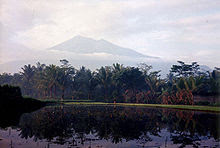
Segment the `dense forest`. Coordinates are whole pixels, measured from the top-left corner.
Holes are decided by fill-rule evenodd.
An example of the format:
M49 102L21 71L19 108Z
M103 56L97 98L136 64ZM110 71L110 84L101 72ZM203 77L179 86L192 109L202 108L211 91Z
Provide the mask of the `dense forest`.
M153 71L151 66L144 63L139 64L137 67L124 66L117 63L110 66L100 67L102 68L92 71L84 67L77 69L72 66L66 59L60 60L61 64L60 66L54 65L46 65L38 62L36 65L25 65L20 73L13 73L15 74L6 73L0 74L0 85L11 85L20 87L23 95L25 96L42 99L70 99L77 100L79 99L109 102L122 102L145 103L181 104L194 104L194 96L216 96L220 95L220 68L216 68L212 71L201 71L199 66L196 61L190 64L189 65L179 60L177 65L172 65L169 73L166 78L161 78L160 71Z

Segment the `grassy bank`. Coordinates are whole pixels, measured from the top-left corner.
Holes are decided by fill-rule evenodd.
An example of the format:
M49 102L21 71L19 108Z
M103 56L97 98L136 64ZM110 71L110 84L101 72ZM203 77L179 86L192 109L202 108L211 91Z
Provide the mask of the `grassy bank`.
M167 108L179 109L188 110L194 110L201 111L216 112L220 113L220 107L207 106L191 105L174 105L158 104L144 104L128 103L115 103L117 104L112 103L96 102L66 102L63 104L72 105L109 105L126 106L133 106L146 107L150 107Z
M90 102L90 103L95 101L89 100L72 100L70 99L66 100L68 99L63 100L57 99L36 99L47 104L62 104L69 103L82 102L86 102L86 103Z

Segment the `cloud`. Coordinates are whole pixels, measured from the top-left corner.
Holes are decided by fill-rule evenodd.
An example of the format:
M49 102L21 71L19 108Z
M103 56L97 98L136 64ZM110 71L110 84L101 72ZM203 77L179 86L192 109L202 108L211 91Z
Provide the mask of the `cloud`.
M21 0L18 2L15 0L0 0L1 33L6 28L0 39L12 40L30 48L39 49L48 48L71 38L76 35L80 35L98 39L104 38L123 47L127 47L152 56L159 56L166 59L172 59L179 58L191 60L203 60L207 62L206 55L194 56L189 56L193 53L197 54L203 51L214 51L209 54L215 61L219 61L215 53L220 50L219 33L220 35L220 11L219 9L220 1L215 1L203 0L199 1L195 0L190 1L182 0L146 0L96 0L92 1L88 0L46 0L48 1L40 0ZM216 62L212 62L208 60L210 65L216 64Z

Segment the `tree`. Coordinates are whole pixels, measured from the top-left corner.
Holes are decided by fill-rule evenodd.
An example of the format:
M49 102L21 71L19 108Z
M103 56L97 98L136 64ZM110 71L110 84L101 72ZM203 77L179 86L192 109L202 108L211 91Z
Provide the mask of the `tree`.
M83 94L83 97L87 97L87 99L91 99L91 95L92 91L95 86L95 84L93 80L93 73L88 69L87 69L83 66L79 69L81 70L77 70L75 75L74 78L74 86L77 92L80 92L80 94ZM87 94L87 96L84 96L84 94Z
M73 77L75 73L75 69L68 63L70 62L65 59L62 60L60 60L61 64L61 66L62 67L58 68L58 73L57 82L59 83L57 83L61 89L62 94L61 95L61 100L65 99L64 98L65 92L65 89L69 86L67 85L71 85L73 80Z
M37 91L37 97L46 97L46 92L48 87L47 83L47 81L48 83L47 78L45 70L46 72L46 66L45 64L41 64L39 61L38 63L36 63L35 71L34 82L35 85L34 86Z
M220 72L219 68L215 68L215 70L214 70L210 73L209 74L209 78L208 85L209 83L210 92L211 94L218 95L220 94Z
M129 102L129 101L134 102L136 101L135 98L136 93L143 88L145 84L144 83L144 77L139 69L139 68L132 67L128 67L124 69L123 69L118 76L117 75L116 81L120 82L122 85L123 90L125 90L124 94L125 100Z
M112 72L111 67L105 66L107 67L101 67L101 68L96 71L99 71L95 74L95 78L100 86L103 88L104 94L104 100L107 101L108 101L108 90L109 90L112 83Z
M21 73L23 76L24 83L23 85L25 92L26 95L30 96L32 92L31 93L32 89L33 79L35 71L34 72L35 67L30 65L29 63L28 65L24 65L24 67L22 67L22 71Z
M50 92L50 98L54 97L53 96L52 94L53 90L53 87L57 84L58 78L58 70L59 68L55 65L50 65L46 67L44 72L43 75L41 82L44 83L48 84L47 85L47 87ZM45 80L47 81L44 81Z
M148 75L148 74L153 67L150 65L145 64L147 63L141 63L137 65L139 66L137 67L141 70L139 71L142 71L145 76Z
M170 72L174 74L175 74L176 77L184 77L195 76L199 74L199 69L200 69L198 64L196 63L198 62L192 62L192 64L186 64L182 61L176 61L181 65L174 65L172 66Z
M114 88L113 92L112 93L112 97L113 97L115 102L117 101L115 100L122 102L120 101L124 101L123 98L123 92L124 94L123 90L124 91L122 87L123 83L124 82L120 81L120 77L119 79L121 73L122 73L124 69L125 71L125 67L122 64L116 63L114 65L113 63L112 70L112 81Z
M81 99L85 98L89 99L93 99L101 101L111 102L115 101L120 102L152 103L160 103L164 100L169 103L178 104L192 104L194 95L212 95L216 96L220 94L220 68L215 68L212 72L202 73L199 70L199 66L196 61L191 64L186 64L182 61L178 61L179 65L173 65L166 79L162 79L160 76L160 71L152 71L152 66L142 63L137 66L139 67L126 67L121 64L116 63L111 66L102 67L96 71L92 71L84 67L82 67L78 70L72 67L66 59L60 60L61 66L40 64L39 61L35 66L29 65L22 66L22 72L13 74L7 73L0 74L0 85L6 84L18 86L20 87L23 94L28 96L41 98L46 97L54 98L58 96L62 99L74 96Z
M0 84L3 85L8 84L12 84L13 75L12 77L12 75L7 73L4 73L0 75Z
M148 76L147 74L145 77L146 86L147 84L149 91L147 92L149 92L146 97L147 100L145 100L149 103L150 100L150 103L160 103L160 100L158 100L164 89L165 85L165 81L161 79L160 78L160 71L153 71L155 72L150 72Z

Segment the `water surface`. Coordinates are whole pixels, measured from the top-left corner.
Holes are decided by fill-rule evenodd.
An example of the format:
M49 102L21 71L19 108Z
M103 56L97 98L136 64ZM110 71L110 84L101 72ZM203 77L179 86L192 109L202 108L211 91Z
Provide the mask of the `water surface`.
M41 147L105 147L109 148L118 147L128 147L132 148L139 147L207 147L219 147L220 135L220 131L219 124L220 114L194 111L187 111L170 109L166 109L134 107L104 106L95 106L68 105L64 106L48 106L31 113L25 113L17 117L10 117L13 119L1 119L0 126L0 147L14 147L18 148Z

